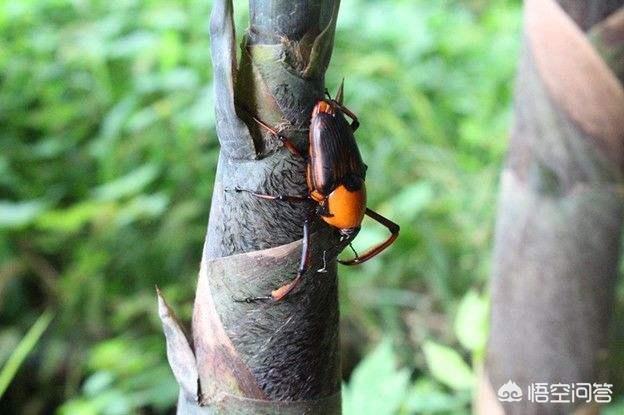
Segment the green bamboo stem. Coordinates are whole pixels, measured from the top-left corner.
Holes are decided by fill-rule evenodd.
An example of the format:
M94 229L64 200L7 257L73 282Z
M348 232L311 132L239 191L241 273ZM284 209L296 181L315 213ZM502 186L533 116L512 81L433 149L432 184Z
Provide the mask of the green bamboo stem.
M621 190L624 153L624 89L616 77L618 70L608 67L614 61L597 54L584 35L552 0L526 0L525 5L525 40L520 61L515 99L515 120L507 159L502 174L493 260L491 331L477 409L480 414L544 414L593 413L595 406L578 403L541 403L529 401L527 394L529 384L538 382L555 383L608 382L604 370L610 319L613 312L614 289L618 268L624 201ZM588 28L614 8L613 2L561 1L562 5L583 28ZM519 385L525 394L521 402L500 403L496 397L497 389L510 380ZM618 49L614 44L609 44L608 49Z
M236 60L231 0L216 0L211 17L211 40L214 71L216 122L221 148L194 309L192 339L187 337L161 296L161 316L167 337L169 361L181 387L177 413L220 414L257 414L340 413L340 371L338 336L338 302L335 259L341 247L334 232L315 221L313 225L313 261L301 287L278 304L253 304L234 302L235 298L264 295L294 278L299 262L303 221L312 211L309 205L267 201L233 189L241 188L267 194L305 194L305 162L285 149L279 140L258 126L252 116L276 127L305 153L311 108L324 92L324 74L331 56L339 0L290 1L280 0L250 0L250 26L242 42L240 64ZM327 272L317 273L325 265ZM321 263L326 249L326 263Z

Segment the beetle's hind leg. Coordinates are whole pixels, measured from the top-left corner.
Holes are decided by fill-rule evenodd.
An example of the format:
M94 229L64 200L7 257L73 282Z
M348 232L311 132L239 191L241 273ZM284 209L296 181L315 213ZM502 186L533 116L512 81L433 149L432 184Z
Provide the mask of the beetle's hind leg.
M241 302L252 303L264 301L270 301L277 302L282 300L296 289L301 284L304 275L308 269L311 257L310 252L310 223L309 219L306 219L303 226L303 237L302 250L299 269L296 276L293 280L274 290L273 290L269 296L251 297L240 299L234 299L235 302Z
M243 192L251 194L256 197L263 199L287 202L304 202L310 200L310 197L307 195L270 195L258 193L250 190L240 188L236 186L233 190L238 193ZM226 189L227 192L231 189Z
M364 253L349 260L339 260L338 262L344 265L355 265L363 263L379 254L394 242L398 237L400 229L399 225L395 223L374 211L372 209L366 208L366 215L388 228L391 234L386 240L364 252Z

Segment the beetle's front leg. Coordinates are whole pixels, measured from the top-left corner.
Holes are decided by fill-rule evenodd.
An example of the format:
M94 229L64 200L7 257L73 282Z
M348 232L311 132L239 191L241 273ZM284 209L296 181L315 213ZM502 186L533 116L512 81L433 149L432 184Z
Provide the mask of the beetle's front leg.
M353 132L357 130L360 124L358 119L356 115L349 109L343 105L344 92L344 77L341 83L336 94L335 98L332 98L327 89L325 89L325 93L330 100L345 114L353 120L350 125Z
M298 271L296 276L293 280L274 290L268 296L252 297L241 299L234 299L235 302L242 302L251 303L269 301L277 302L282 300L296 289L301 284L304 275L308 269L311 257L310 244L310 220L306 219L303 226L303 238L301 259Z
M356 115L349 109L345 106L341 104L337 104L341 111L345 114L350 118L352 119L352 121L350 125L353 132L354 132L359 128L360 124L360 123Z

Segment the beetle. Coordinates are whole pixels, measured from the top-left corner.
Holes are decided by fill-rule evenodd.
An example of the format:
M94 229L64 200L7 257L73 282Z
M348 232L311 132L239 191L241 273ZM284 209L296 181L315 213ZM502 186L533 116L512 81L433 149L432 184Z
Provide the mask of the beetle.
M343 98L343 80L334 99L326 91L327 99L319 99L313 109L310 121L308 154L302 154L290 140L262 121L252 116L257 123L282 142L290 152L306 160L306 180L309 194L301 196L279 195L267 195L244 189L236 188L236 192L247 192L259 198L270 200L288 202L301 202L312 201L317 204L316 212L325 223L337 230L341 236L341 241L352 241L360 230L364 216L368 216L386 227L391 235L384 241L349 260L338 260L340 264L349 265L360 264L374 257L388 247L398 238L400 226L366 206L366 192L365 179L367 167L362 160L354 135L355 130L360 126L357 116L342 104ZM263 300L281 301L300 284L310 262L310 217L303 222L303 244L300 264L296 277L288 283L274 290L269 296L249 298L235 301L251 302ZM348 123L345 115L352 120Z

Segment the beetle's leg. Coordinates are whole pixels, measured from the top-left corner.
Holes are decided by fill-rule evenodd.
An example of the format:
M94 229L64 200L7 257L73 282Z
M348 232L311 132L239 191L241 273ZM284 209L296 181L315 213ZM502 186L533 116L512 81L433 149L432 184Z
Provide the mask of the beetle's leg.
M260 297L254 297L238 298L234 297L233 296L232 301L242 303L246 303L250 304L258 302L262 302L272 300L272 296L262 296Z
M325 249L323 252L323 267L317 270L318 273L326 273L328 272L326 266L327 268L327 263L326 256L327 252Z
M345 114L350 118L352 119L352 121L350 125L353 132L354 132L358 129L360 124L358 119L356 115L349 109L345 106L335 101L334 101L341 111Z
M344 265L355 265L360 264L372 258L381 252L389 246L395 241L399 234L400 229L399 225L368 208L366 208L366 215L367 215L381 224L388 228L391 234L386 240L363 253L361 255L349 260L339 260L340 263Z
M273 200L287 202L304 202L310 199L308 195L299 196L287 195L270 195L257 193L250 190L242 189L235 186L234 191L239 192L244 192L249 193L256 197L263 199L269 200Z
M345 114L352 119L351 126L353 133L357 130L360 124L357 117L350 109L343 105L344 92L344 78L343 78L338 88L335 98L332 98L327 89L325 89L325 93L329 100L330 100Z
M309 266L310 260L310 242L309 219L306 219L303 227L303 238L302 251L299 269L295 278L290 282L272 291L271 295L274 301L281 301L296 288L299 286L302 281L303 277Z
M300 264L296 277L291 281L284 285L272 291L270 296L252 297L241 299L234 299L235 302L240 302L253 303L261 301L272 301L277 302L282 300L301 284L303 277L309 266L310 260L310 242L309 219L306 219L303 226L303 237L302 250Z
M285 147L293 154L297 156L305 159L305 158L296 147L289 138L286 137L259 119L252 115L251 118L264 128L271 134L282 142Z
M355 261L359 261L360 257L356 250L355 249L352 244L352 242L349 242L348 246L354 254L354 259Z

